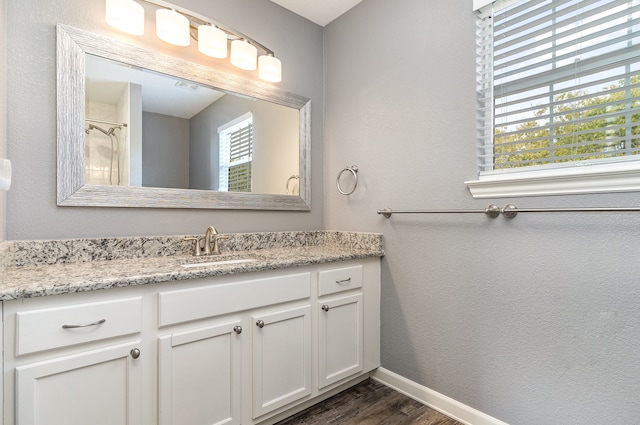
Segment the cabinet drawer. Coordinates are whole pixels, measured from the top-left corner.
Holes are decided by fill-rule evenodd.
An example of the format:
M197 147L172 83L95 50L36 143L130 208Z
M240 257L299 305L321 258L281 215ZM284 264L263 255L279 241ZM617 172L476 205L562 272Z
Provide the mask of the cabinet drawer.
M319 272L318 285L318 292L319 296L330 294L362 287L362 265L328 270Z
M310 273L301 273L232 283L211 285L195 288L163 292L159 293L159 327L236 312L258 307L266 306L310 297L311 282Z
M140 332L142 327L142 297L135 297L126 299L74 305L16 313L16 355L20 355L93 341Z

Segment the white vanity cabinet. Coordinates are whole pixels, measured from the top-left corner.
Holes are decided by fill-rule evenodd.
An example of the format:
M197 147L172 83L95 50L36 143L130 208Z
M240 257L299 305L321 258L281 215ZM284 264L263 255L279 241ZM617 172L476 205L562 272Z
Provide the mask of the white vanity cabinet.
M139 340L132 343L112 346L17 367L16 372L16 424L27 425L58 425L79 424L106 425L124 425L141 423L141 369L130 353L138 348Z
M74 302L69 304L38 298L4 303L5 335L5 399L5 423L25 425L66 425L73 424L124 425L142 423L140 350L142 325L142 297L131 297L101 302Z
M254 324L252 331L252 415L254 419L301 399L311 394L312 388L311 340L312 336L311 317L311 307L308 303L301 306L283 309L269 313L257 313L251 317Z
M159 337L159 356L158 381L159 391L159 423L163 425L172 424L187 424L236 425L241 423L242 336L242 321L236 320L208 326L196 327L190 330Z
M362 379L380 364L379 345L380 259L375 257L365 259L87 292L4 302L4 424L35 425L115 425L272 424Z
M318 318L319 340L319 351L318 355L319 369L319 388L323 388L329 385L360 372L364 369L364 320L362 282L362 265L338 268L319 272L318 282L319 308Z
M311 272L301 273L284 273L278 276L227 282L216 279L207 279L207 284L189 288L161 291L158 296L159 324L163 335L166 327L170 333L159 337L159 416L161 425L206 424L241 424L242 387L252 388L252 404L251 418L256 418L311 394L311 308L309 302L311 295Z

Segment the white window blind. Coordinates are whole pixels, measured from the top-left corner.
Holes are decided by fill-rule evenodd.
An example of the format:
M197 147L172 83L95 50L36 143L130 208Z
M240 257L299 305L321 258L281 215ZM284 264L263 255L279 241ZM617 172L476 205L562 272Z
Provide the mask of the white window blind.
M549 0L507 1L501 0L478 11L478 163L480 177L497 174L632 161L640 161L640 143L640 0Z
M251 192L251 166L253 151L253 121L252 114L248 113L218 128L219 138L219 190L233 192Z

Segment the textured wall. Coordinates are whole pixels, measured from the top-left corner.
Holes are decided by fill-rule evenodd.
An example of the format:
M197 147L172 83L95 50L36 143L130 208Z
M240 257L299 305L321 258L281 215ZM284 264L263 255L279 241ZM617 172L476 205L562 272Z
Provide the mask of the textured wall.
M7 4L7 99L8 105L7 150L14 169L14 181L7 199L7 239L42 239L110 236L185 234L197 233L213 223L222 232L296 230L322 229L322 167L323 111L322 28L268 1L234 0L174 0L175 3L241 31L270 47L283 62L283 82L277 86L312 99L312 212L274 212L156 209L61 208L56 206L56 150L55 23L63 23L130 43L163 50L168 53L185 54L184 50L164 44L155 38L152 17L146 21L146 36L139 38L116 32L104 23L104 0L5 0ZM239 72L229 65L212 59L209 63L231 72ZM189 59L207 62L206 58L192 49Z
M491 201L473 200L463 182L475 178L474 19L470 0L366 0L325 28L325 224L330 229L384 232L386 255L383 264L382 322L382 366L513 425L637 423L640 416L640 264L637 260L640 214L521 215L510 221L501 217L493 221L482 215L394 216L388 220L376 214L377 209L485 208ZM509 201L520 207L585 206L640 206L640 193L609 195L569 196L492 200L502 206ZM344 166L358 164L360 182L353 196L341 196L335 188L335 176Z
M6 42L5 44L6 36L5 13L6 4L5 0L0 0L0 23L2 23L0 30L0 117L0 158L6 158ZM6 192L0 191L0 243L6 240Z

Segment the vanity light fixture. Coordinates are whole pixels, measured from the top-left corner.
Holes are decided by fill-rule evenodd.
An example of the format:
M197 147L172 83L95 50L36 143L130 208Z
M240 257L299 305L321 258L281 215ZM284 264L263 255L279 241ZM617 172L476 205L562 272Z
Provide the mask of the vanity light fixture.
M198 50L205 55L215 58L227 58L227 36L224 31L212 25L203 24L198 26Z
M282 78L281 75L281 61L272 55L263 55L258 58L259 77L264 80L272 82L280 82Z
M160 0L106 0L106 20L109 25L121 31L135 35L144 35L144 7L141 3L147 4L156 8L156 35L164 41L179 46L189 46L191 37L198 42L198 49L201 53L214 58L222 59L227 57L228 44L231 43L230 61L232 65L242 69L252 71L258 69L258 76L265 81L278 82L282 81L281 61L274 56L274 52L254 40L239 32L231 29L202 16Z
M144 9L142 5L132 0L106 0L106 5L105 9L106 17L106 22L111 26L121 31L134 35L144 35Z
M257 67L257 48L251 44L248 40L245 39L241 40L235 40L231 42L231 49L230 62L236 67L247 70L255 70Z
M190 23L188 18L172 9L158 9L156 12L156 34L161 40L177 46L190 46Z

